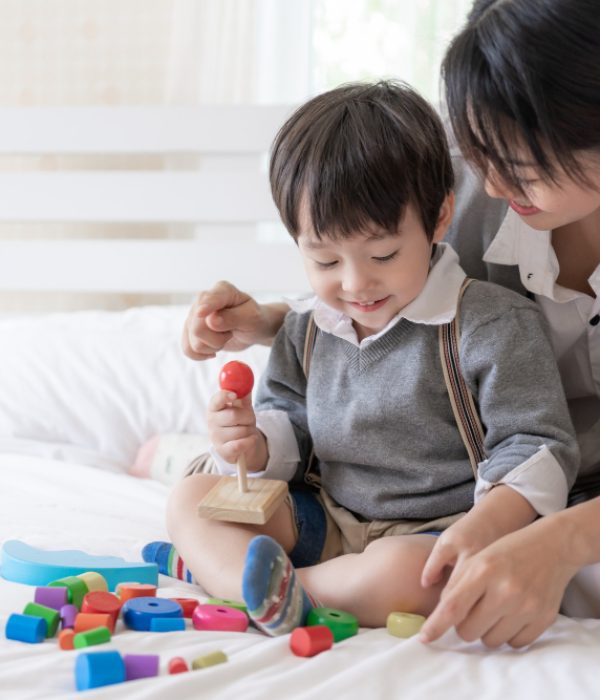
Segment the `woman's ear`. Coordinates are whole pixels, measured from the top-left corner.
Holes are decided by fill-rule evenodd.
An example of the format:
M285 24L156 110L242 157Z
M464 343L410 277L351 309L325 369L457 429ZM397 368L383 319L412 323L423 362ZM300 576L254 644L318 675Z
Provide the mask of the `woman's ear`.
M445 198L441 206L433 237L433 242L440 242L445 236L452 221L455 207L455 197L454 192L451 191Z

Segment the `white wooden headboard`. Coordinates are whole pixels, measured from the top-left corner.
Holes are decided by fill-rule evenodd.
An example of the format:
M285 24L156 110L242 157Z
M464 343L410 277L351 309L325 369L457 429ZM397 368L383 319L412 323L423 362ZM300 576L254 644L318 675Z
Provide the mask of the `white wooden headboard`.
M210 106L192 107L91 108L87 107L0 109L0 160L10 165L0 170L0 225L15 224L16 234L0 238L0 292L46 291L116 293L193 293L227 277L254 294L299 292L307 288L295 246L278 221L268 186L266 154L275 133L291 111L291 106ZM27 224L58 225L85 226L85 237L27 235ZM122 225L118 236L107 234L115 224ZM67 170L56 164L68 160Z

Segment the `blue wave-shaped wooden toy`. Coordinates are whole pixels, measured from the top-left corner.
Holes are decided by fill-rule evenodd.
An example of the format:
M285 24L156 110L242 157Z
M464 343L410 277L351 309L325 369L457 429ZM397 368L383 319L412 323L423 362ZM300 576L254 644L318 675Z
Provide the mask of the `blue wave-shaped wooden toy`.
M46 586L49 582L68 576L73 576L90 571L98 572L106 579L109 590L114 590L120 582L136 582L158 585L158 568L156 564L140 562L128 562L119 557L91 555L79 550L61 550L49 551L36 548L17 540L8 540L3 544L0 562L0 573L3 578L15 582L38 586Z

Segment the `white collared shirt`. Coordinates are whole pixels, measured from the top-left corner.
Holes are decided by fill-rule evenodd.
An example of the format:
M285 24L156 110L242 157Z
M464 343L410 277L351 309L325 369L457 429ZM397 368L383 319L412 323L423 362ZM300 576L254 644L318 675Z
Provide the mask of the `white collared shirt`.
M556 282L559 274L559 262L552 246L551 232L532 229L514 211L509 210L499 230L484 256L486 262L518 266L522 283L527 290L533 293L549 325L552 341L582 452L581 474L600 470L600 264L587 281L597 297L563 287Z

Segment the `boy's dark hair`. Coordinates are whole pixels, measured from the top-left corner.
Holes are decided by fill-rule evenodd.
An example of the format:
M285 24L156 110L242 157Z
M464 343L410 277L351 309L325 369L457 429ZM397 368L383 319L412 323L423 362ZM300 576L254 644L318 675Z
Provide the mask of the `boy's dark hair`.
M277 134L271 151L270 174L272 194L286 228L296 240L299 234L299 211L306 205L316 237L345 237L368 231L374 225L395 234L408 202L415 206L428 238L432 238L443 200L453 187L453 172L445 134L440 120L432 107L409 86L396 81L383 81L372 84L358 83L347 84L315 97L299 108L286 122Z
M442 66L449 116L458 142L465 156L484 173L490 164L504 181L523 191L516 155L516 147L520 146L546 182L557 182L557 164L572 178L585 185L592 185L577 159L577 150L600 149L600 7L597 0L476 0L464 28L451 43Z

